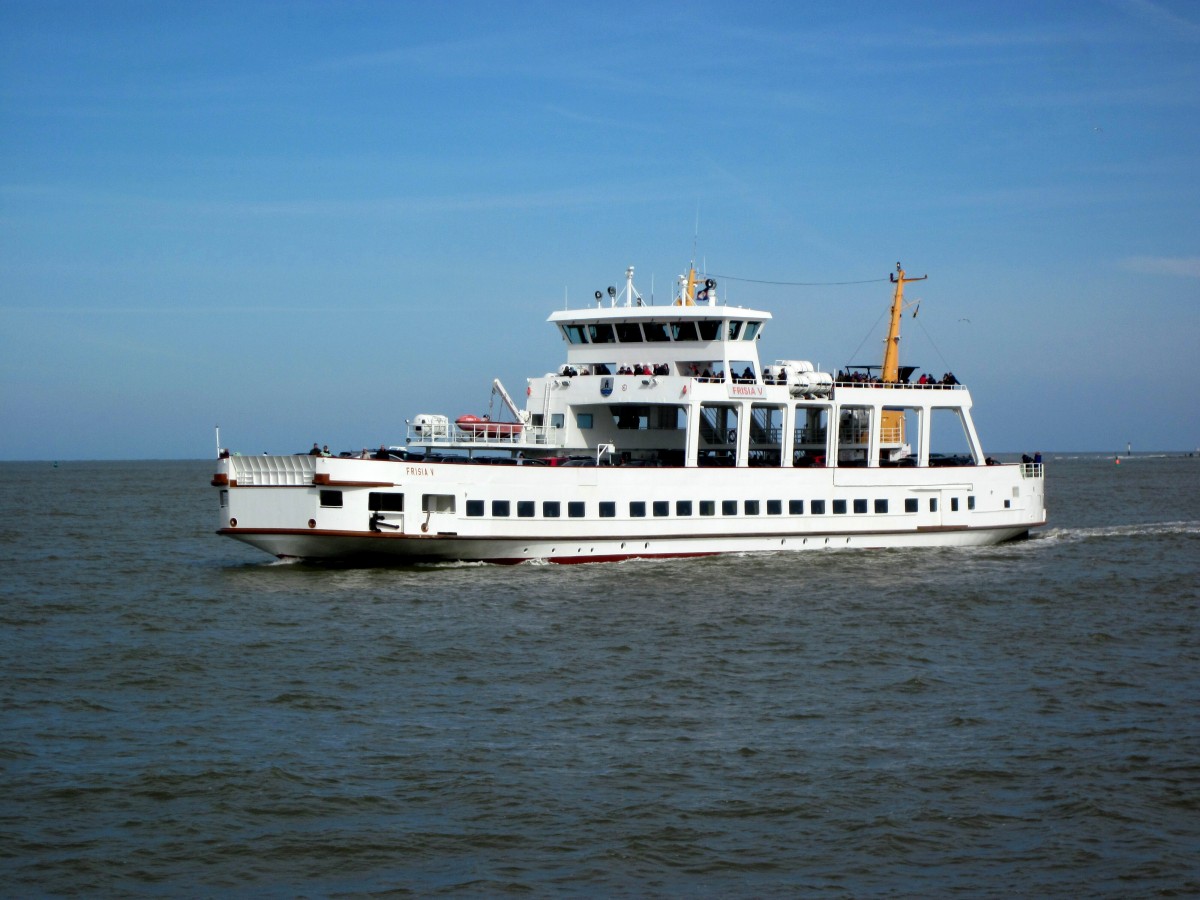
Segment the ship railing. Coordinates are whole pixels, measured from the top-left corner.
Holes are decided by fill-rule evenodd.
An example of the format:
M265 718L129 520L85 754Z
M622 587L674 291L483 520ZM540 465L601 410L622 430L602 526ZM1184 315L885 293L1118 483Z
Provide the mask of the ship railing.
M869 440L870 433L869 429L855 426L841 427L838 432L838 438L839 442L851 444L866 444Z
M881 427L880 432L880 439L881 443L890 444L901 443L903 439L903 428L899 426Z
M277 486L311 484L315 470L317 457L305 454L290 456L230 456L232 467L231 477L241 486Z
M1044 464L1040 463L1021 463L1021 476L1024 478L1044 478Z
M931 390L944 390L965 389L964 385L958 383L954 384L929 383L923 384L915 382L907 383L899 382L853 381L839 380L834 382L835 387L854 388L906 389Z
M823 427L821 428L812 428L803 427L795 429L794 440L797 444L809 444L824 443L827 435L827 429Z
M431 431L427 427L409 426L407 430L407 443L421 445L454 444L465 444L489 447L560 446L564 429L560 426L541 426L521 425L519 430L504 431L504 426L516 427L514 423L498 423L488 423L501 433L489 434L482 427L478 430L465 430L455 426Z

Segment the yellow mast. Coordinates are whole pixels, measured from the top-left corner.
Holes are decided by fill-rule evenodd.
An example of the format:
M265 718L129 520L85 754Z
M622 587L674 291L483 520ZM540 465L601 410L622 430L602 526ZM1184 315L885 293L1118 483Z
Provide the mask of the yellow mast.
M891 280L896 286L891 311L891 320L886 342L881 374L881 380L885 383L897 383L899 379L899 356L900 322L903 309L903 288L906 283L925 280L927 276L907 278L899 262L896 264L897 273L889 275ZM904 443L904 412L897 410L883 410L881 418L881 443Z
M881 380L886 383L895 383L899 381L899 358L900 322L903 309L903 290L905 283L926 280L927 275L907 279L899 261L896 265L897 274L890 274L890 281L896 285L891 312L891 320L886 343L881 375Z
M696 274L693 263L689 270L687 278L680 295L675 301L673 305L691 306L695 306L695 288L697 283Z

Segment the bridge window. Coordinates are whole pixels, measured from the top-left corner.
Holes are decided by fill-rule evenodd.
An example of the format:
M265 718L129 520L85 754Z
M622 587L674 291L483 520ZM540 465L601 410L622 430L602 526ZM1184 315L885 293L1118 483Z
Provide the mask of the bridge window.
M678 342L683 341L694 341L698 340L697 332L695 323L688 321L673 323L671 327L673 339Z
M729 332L728 334L729 340L737 340L741 331L742 321L739 320L729 321Z
M568 324L562 326L563 333L569 343L574 344L582 344L587 342L585 331L583 326L575 324Z
M645 336L645 340L649 342L668 342L670 339L665 323L659 322L642 322L642 328Z
M613 327L606 323L596 323L588 326L588 336L591 343L611 343L615 342L615 337Z
M762 324L758 322L747 322L745 328L742 339L748 341L754 340Z
M702 320L697 323L700 340L709 341L721 340L722 328L722 322L719 320Z
M642 342L643 338L638 323L619 323L615 326L617 336L621 343L626 343Z

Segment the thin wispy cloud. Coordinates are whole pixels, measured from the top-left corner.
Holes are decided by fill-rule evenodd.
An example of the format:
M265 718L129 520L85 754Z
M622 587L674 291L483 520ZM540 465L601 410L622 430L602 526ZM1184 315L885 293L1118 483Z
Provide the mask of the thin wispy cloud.
M1135 256L1122 259L1119 266L1125 270L1142 274L1159 275L1194 278L1200 278L1200 257L1169 257Z

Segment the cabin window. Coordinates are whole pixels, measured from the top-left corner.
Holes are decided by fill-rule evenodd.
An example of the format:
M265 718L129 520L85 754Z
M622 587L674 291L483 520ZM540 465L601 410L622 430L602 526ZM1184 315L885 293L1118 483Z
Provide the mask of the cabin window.
M536 505L534 500L524 500L517 503L517 516L527 518L534 517Z
M697 324L701 341L710 341L721 340L721 335L722 331L721 327L722 323L720 320L701 320Z
M651 342L668 342L670 339L665 323L659 322L643 322L642 327L646 341Z
M824 500L812 500L810 506L810 510L813 515L821 515L825 514L825 510L826 504Z
M968 510L975 510L975 495L969 495L967 499L968 506Z
M1004 508L1007 509L1011 508L1011 500L1007 499L1005 499L1004 504Z
M228 490L223 489L219 493L219 504L220 508L224 508L228 506Z
M804 501L794 499L789 501L789 515L804 515Z
M694 323L690 321L672 323L671 329L673 338L677 342L682 341L698 341L697 331Z
M581 518L585 517L585 501L568 501L568 516L572 518Z
M560 501L543 501L542 516L548 518L556 518L560 517L561 511Z
M853 510L855 514L865 514L868 510L868 504L866 499L855 499L853 502Z
M491 504L491 514L495 517L508 517L510 514L510 502L505 500L493 500Z
M466 500L466 515L469 517L480 517L484 516L485 504L483 500Z
M656 517L662 517L669 516L669 509L670 505L669 501L654 501L652 507L653 515Z
M684 500L680 500L676 502L676 508L675 512L676 516L692 516L692 501Z
M588 336L591 343L611 343L615 342L614 330L612 326L606 323L596 323L588 326Z
M929 508L930 512L937 512L938 508L938 501L936 497L931 497L929 501Z
M450 494L426 494L422 496L422 511L427 512L443 512L454 513L456 509L455 495Z
M847 502L843 499L835 499L832 504L832 510L833 514L838 515L847 514Z
M729 340L737 340L741 331L743 321L735 320L729 322L729 331L728 336Z
M589 429L593 428L593 413L577 413L577 424L580 429Z
M743 506L744 515L760 515L760 502L757 500L745 500Z
M617 337L621 343L627 343L642 342L642 335L638 323L619 323L615 326Z
M767 500L767 515L782 515L782 500Z
M370 492L368 496L368 510L373 511L403 512L404 508L404 494L396 492Z
M615 517L615 502L609 501L601 501L599 504L599 516L603 518L611 518Z
M917 498L905 498L905 513L916 513L919 509L919 502Z
M710 500L699 501L699 514L702 516L711 516L715 515L715 502Z
M742 339L748 341L754 340L762 324L758 322L747 322L745 328Z
M646 517L646 504L642 501L631 501L629 505L629 513L631 517Z
M576 324L568 324L561 327L568 342L572 344L582 344L587 342L584 327Z
M550 424L552 428L562 428L565 424L565 413L551 413L551 420Z
M721 514L724 516L737 516L737 507L738 505L736 500L723 500L721 506Z
M319 501L321 507L336 508L341 508L343 505L343 492L339 490L321 490Z
M889 511L889 501L886 499L876 499L874 502L874 512L877 514L887 514Z
M959 498L955 497L952 497L950 502L951 506L951 511L955 512L959 511Z

